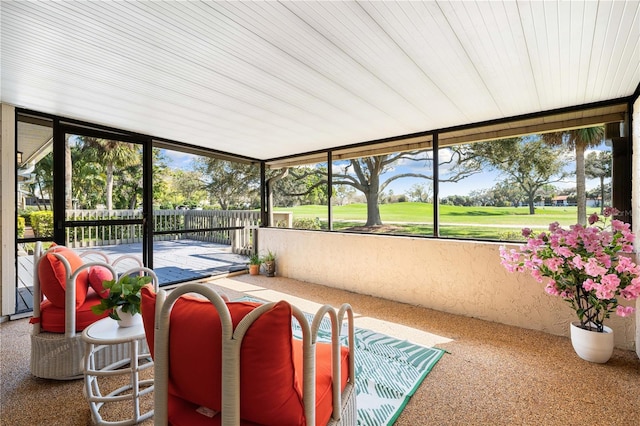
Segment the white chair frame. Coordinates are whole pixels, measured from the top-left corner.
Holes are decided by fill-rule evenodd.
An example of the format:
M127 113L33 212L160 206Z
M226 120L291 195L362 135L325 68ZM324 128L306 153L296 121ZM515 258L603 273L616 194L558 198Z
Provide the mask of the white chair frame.
M70 380L83 378L83 367L84 345L81 338L82 333L76 332L76 313L75 309L76 281L80 272L93 266L102 266L110 270L113 276L118 278L115 268L118 264L126 259L135 260L138 266L125 272L121 276L136 273L152 275L155 288L158 289L158 278L152 270L144 267L139 257L124 254L111 262L107 255L99 251L91 250L80 253L79 257L86 257L90 255L99 255L105 262L98 261L85 263L72 273L70 263L61 255L53 253L63 264L66 270L65 309L65 333L55 333L42 331L39 320L41 314L40 305L43 299L39 278L38 269L41 260L48 252L55 250L55 246L46 251L42 250L41 242L37 242L34 253L33 318L38 320L33 325L31 336L31 372L35 377L59 380ZM100 358L96 360L98 366L105 366L117 361L128 357L128 345L114 345L109 351L102 351Z
M222 297L212 289L201 284L185 284L171 291L168 295L162 290L158 293L156 301L155 336L155 387L154 391L155 407L154 424L159 425L168 425L168 411L167 406L169 377L169 334L171 309L178 298L186 293L197 293L207 298L213 305L220 316L222 331L222 383L221 418L223 426L236 426L240 424L240 350L243 337L256 319L273 307L274 303L267 303L253 310L243 318L234 331L230 313ZM353 311L350 305L344 303L338 312L327 304L319 309L310 325L301 310L291 304L294 316L302 327L303 347L303 401L306 424L315 425L315 349L321 321L325 314L331 319L332 334L332 367L333 385L332 394L334 411L328 424L332 426L350 426L356 424L357 412L355 386L354 339ZM341 373L339 332L346 314L348 320L349 364L349 379L344 391L340 392L340 381Z

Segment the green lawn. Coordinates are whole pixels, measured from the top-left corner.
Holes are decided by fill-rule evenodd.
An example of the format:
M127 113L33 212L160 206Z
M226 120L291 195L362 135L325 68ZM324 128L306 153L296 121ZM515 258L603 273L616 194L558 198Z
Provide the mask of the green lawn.
M541 230L556 221L566 227L576 222L577 207L537 207L534 215L530 215L528 207L466 207L442 205L440 209L440 235L447 237L510 240L520 239L520 230L524 227L532 227ZM386 225L392 225L392 230L385 231L397 234L433 235L433 204L407 202L403 203L384 204L380 206L381 221ZM355 226L361 226L366 219L366 204L350 204L343 206L334 206L333 211L334 229L338 230ZM276 208L277 211L292 211L295 218L317 218L326 223L327 207L314 205L289 208ZM587 213L598 212L598 208L591 208Z

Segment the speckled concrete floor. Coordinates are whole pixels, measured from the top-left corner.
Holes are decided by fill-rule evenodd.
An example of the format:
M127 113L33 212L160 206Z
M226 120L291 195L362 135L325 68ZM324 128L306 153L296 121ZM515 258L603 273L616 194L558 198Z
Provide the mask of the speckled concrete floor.
M640 425L640 362L635 352L616 350L607 364L592 364L579 359L573 351L569 339L529 330L463 317L279 277L241 275L214 281L210 284L234 298L246 293L267 300L289 300L304 310L312 312L318 306L325 303L337 306L347 301L355 308L357 325L445 349L449 352L439 361L412 398L395 424L399 426L434 425ZM4 426L35 425L90 425L89 408L82 395L83 381L57 382L33 378L29 372L29 320L19 320L2 324L0 329L1 383L0 424Z

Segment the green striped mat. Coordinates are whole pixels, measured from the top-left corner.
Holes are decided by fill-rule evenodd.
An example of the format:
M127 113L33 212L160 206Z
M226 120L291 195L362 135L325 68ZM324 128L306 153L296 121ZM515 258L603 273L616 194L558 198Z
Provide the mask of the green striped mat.
M355 341L356 393L358 413L358 425L365 426L392 425L398 417L411 397L427 375L445 352L440 349L428 348L368 330L356 328L355 333Z
M359 426L384 426L393 424L426 376L445 353L443 349L429 348L366 329L355 328L354 338L356 347L355 354L356 396ZM318 340L330 341L330 320L326 316L321 323L318 335ZM294 319L293 330L294 337L301 338L300 325ZM240 300L264 301L249 297L244 297ZM309 322L313 319L313 315L305 313ZM347 336L342 336L345 342Z

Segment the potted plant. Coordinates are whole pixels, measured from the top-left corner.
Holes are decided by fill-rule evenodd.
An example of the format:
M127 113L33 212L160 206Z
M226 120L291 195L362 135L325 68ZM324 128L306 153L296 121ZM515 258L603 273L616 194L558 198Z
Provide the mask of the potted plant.
M141 301L140 292L143 286L152 281L152 276L129 275L125 275L116 280L107 280L103 281L103 292L108 292L107 296L101 299L100 304L96 305L91 308L93 313L100 315L109 310L110 310L109 316L119 322L120 327L127 327L133 325L136 321L136 314L140 314L140 309Z
M535 233L525 227L521 233L528 241L518 249L507 250L503 245L500 249L501 263L510 272L529 272L540 283L547 277L545 291L550 295L557 296L568 302L580 320L570 325L573 348L581 358L594 362L607 362L613 351L613 331L603 323L613 312L622 317L628 316L635 311L634 307L619 305L619 297L632 301L640 296L640 269L629 257L619 254L632 252L634 236L630 231L630 225L618 220L613 220L607 225L607 218L619 213L615 208L605 208L603 218L595 213L589 217L587 226L576 224L567 229L563 228L556 222L549 225L549 232ZM606 340L606 348L601 347L599 343L585 343L582 338Z
M262 259L260 257L256 252L249 257L249 271L250 275L258 275L259 273L260 267L262 263Z
M276 266L276 255L270 249L267 254L262 259L265 266L266 275L269 277L273 277L275 276Z

